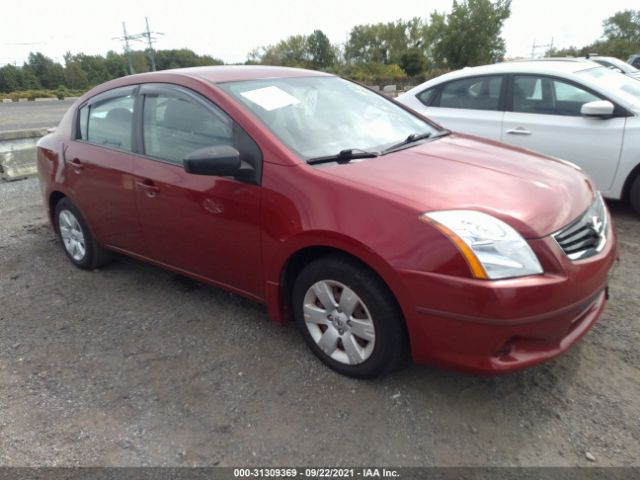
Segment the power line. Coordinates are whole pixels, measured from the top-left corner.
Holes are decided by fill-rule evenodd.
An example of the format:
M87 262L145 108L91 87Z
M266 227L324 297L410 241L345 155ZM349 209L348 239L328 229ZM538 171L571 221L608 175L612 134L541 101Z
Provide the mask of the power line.
M165 35L160 32L150 32L149 26L148 17L145 17L146 30L144 33L147 39L148 50L148 54L150 59L151 65L151 70L156 72L155 53L153 46L153 43L157 38L151 35Z
M547 49L544 51L546 52L552 50L554 46L554 39L552 36L550 44L536 44L536 40L534 39L533 43L531 46L531 59L535 59L537 54L537 50L541 48Z
M123 37L115 37L114 39L119 40L124 42L124 49L128 59L129 73L131 74L135 73L133 66L130 44L129 41L139 41L146 42L147 46L146 51L149 57L151 69L151 71L156 71L155 52L153 45L159 35L164 35L164 33L151 31L149 27L148 17L145 17L145 22L146 28L144 32L136 34L128 34L126 28L125 22L122 22L123 32Z

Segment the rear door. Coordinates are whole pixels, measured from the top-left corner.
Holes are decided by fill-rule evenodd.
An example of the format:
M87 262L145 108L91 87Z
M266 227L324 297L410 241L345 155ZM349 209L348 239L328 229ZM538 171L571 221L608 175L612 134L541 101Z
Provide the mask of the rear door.
M140 91L143 108L139 117L140 156L135 161L135 195L141 222L150 250L150 257L163 263L259 298L264 297L260 235L260 174L262 166L262 156L257 144L224 112L208 100L192 91L175 86L158 84L143 86ZM240 153L241 159L254 167L256 176L252 181L240 181L233 178L187 174L183 167L183 158L193 151L220 144L234 146Z
M606 99L600 95L571 81L543 75L513 75L508 106L509 111L505 112L502 135L503 142L522 147L573 162L583 168L603 192L608 190L614 179L620 155L626 118L622 115L606 118L583 117L580 112L582 105L589 102Z
M420 111L452 131L475 135L494 140L500 140L503 115L503 88L504 80L502 75L485 75L453 80L444 84L439 85L417 95L416 98L427 107Z
M135 207L133 171L133 123L136 86L113 89L93 98L80 108L76 116L75 138L68 143L65 152L67 175L66 183L72 191L73 200L88 222L94 234L102 244L138 253L145 248Z

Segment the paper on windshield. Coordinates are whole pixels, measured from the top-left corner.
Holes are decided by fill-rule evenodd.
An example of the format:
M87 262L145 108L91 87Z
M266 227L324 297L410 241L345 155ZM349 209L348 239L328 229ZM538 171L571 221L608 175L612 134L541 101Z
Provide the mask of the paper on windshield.
M291 105L299 104L300 100L281 89L275 86L270 86L244 92L241 92L241 95L266 110L271 111Z

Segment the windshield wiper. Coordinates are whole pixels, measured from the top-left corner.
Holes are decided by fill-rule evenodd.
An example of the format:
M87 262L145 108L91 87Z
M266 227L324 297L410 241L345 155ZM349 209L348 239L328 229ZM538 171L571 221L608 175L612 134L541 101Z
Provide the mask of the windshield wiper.
M334 162L341 164L347 163L353 159L373 158L379 156L379 152L373 152L359 149L347 149L341 150L338 154L320 157L312 158L306 161L310 165Z
M389 153L395 150L421 140L428 139L434 139L446 136L452 133L448 130L444 129L439 131L434 134L431 132L425 132L420 134L416 133L410 134L407 138L402 141L392 145L383 150L381 154Z

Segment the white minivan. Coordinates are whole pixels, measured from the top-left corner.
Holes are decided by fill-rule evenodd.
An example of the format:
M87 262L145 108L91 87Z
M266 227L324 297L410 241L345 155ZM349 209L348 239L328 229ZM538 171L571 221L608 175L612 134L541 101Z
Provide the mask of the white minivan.
M589 174L605 197L613 199L628 199L636 211L640 214L640 82L588 60L565 59L559 60L517 61L464 69L446 74L426 82L399 96L397 100L454 131L475 135L536 151L575 163Z

